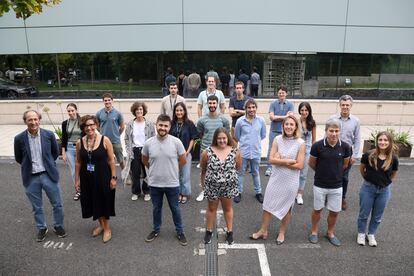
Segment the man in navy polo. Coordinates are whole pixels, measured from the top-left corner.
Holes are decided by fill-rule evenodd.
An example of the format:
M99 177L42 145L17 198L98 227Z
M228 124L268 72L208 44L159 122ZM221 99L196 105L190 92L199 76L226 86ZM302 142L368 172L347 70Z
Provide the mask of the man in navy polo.
M349 165L344 172L342 182L343 191L342 198L342 210L346 210L347 208L346 196L349 179L349 174L352 165L357 157L359 153L361 140L360 129L360 122L358 118L352 114L351 115L351 110L353 102L353 98L349 95L342 95L339 100L340 113L331 116L331 118L337 118L341 123L341 128L340 130L341 134L340 138L351 146L352 152L352 156L350 160Z
M334 233L334 229L338 215L341 210L342 198L342 178L345 170L348 166L352 152L350 145L345 142L340 140L340 132L341 122L337 119L330 119L326 122L325 129L325 138L316 142L312 146L310 154L309 165L315 172L313 189L314 197L314 208L312 214L312 224L311 233L308 240L312 243L318 243L318 225L320 218L320 214L325 206L329 211L327 220L328 226L326 237L330 243L339 247L341 243Z
M241 81L237 81L235 84L235 95L230 98L229 105L229 114L232 119L231 134L234 139L235 135L234 137L234 131L236 124L237 120L244 115L245 115L245 104L248 99L250 99L250 97L244 94L245 86L244 88L244 83Z

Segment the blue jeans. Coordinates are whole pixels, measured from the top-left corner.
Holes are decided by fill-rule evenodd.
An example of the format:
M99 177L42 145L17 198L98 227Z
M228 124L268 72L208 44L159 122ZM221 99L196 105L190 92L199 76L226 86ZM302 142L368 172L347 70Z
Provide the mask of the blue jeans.
M243 193L243 183L248 163L249 161L250 163L252 179L253 179L254 190L256 194L262 193L261 186L259 171L260 158L254 159L248 159L242 158L242 166L240 170L238 172L238 189L239 193Z
M365 233L367 224L368 218L371 212L371 218L369 224L368 230L368 234L375 234L379 225L381 221L382 216L391 196L391 188L389 184L387 187L381 188L368 182L364 180L360 190L360 208L358 220L358 233Z
M180 189L180 194L183 195L187 196L191 195L191 167L192 157L191 153L189 153L186 159L187 163L181 168L179 173Z
M310 155L311 146L313 145L309 144L305 144L305 153L304 166L302 170L300 172L299 186L299 190L304 190L304 189L306 182L309 167L308 163Z
M273 141L276 136L281 135L281 133L279 132L275 132L271 130L270 129L269 136L269 144L267 156L268 161L268 165L267 169L271 169L272 167L272 166L269 161L269 158L272 145Z
M153 206L153 227L155 232L159 233L161 228L162 220L162 215L163 197L165 193L171 211L177 234L183 234L183 227L180 209L178 203L179 187L166 188L152 187L150 189L151 198Z
M41 174L33 176L32 177L29 184L25 189L26 194L32 204L32 208L36 225L38 230L47 228L44 216L43 206L42 189L46 192L47 197L48 197L53 209L54 225L55 227L59 226L63 227L64 225L63 221L64 221L63 207L61 197L61 192L58 183L52 181L46 172Z
M70 142L68 142L67 147L66 153L67 161L69 165L73 183L75 183L75 169L76 151L76 147Z

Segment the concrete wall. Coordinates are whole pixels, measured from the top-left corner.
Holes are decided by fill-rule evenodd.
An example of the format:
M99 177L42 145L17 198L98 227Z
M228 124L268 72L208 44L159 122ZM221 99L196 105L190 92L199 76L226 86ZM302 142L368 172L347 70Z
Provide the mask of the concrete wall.
M50 108L49 115L51 120L58 125L67 117L65 109L68 102L73 102L77 103L80 114L95 114L97 110L103 108L102 102L99 98L95 100L34 100L28 101L20 100L0 102L0 124L22 124L22 113L28 109L34 109L40 111L43 115L43 124L50 124L49 116L43 111L45 107ZM413 126L414 118L414 101L375 101L361 100L354 102L352 113L356 115L360 118L362 124L376 126ZM324 124L327 118L338 111L338 104L337 100L309 100L313 110L314 117L318 124ZM160 100L156 99L138 99L146 102L148 106L148 113L146 117L154 122L160 111ZM114 104L116 108L122 112L128 121L133 118L129 110L133 101L129 99L115 100ZM266 99L258 99L258 113L266 119L268 124L268 109L272 100ZM195 99L191 99L187 101L190 118L195 121L197 120L197 104ZM299 100L292 100L295 105L295 113L300 102Z
M214 0L207 1L193 0L158 0L148 1L126 0L122 1L104 0L71 0L62 2L57 7L45 8L41 15L33 15L26 20L26 30L22 19L16 19L12 11L0 18L0 54L55 53L82 52L157 51L217 51L230 50L234 51L299 52L387 53L394 54L414 54L414 18L412 14L414 7L414 1L410 0L335 0L315 0L311 1L289 0L257 0L253 2L249 0L230 1Z

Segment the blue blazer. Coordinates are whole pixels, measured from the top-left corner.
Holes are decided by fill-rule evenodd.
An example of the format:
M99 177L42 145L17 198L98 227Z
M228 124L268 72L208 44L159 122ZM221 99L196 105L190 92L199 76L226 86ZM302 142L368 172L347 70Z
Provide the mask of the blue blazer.
M59 157L59 152L57 142L54 133L48 130L41 128L39 128L41 139L42 156L45 169L51 180L57 183L59 180L59 175L55 160ZM21 173L23 181L23 184L26 188L30 183L32 175L32 163L30 147L29 143L27 129L19 134L14 138L14 151L15 159L17 163L21 164Z

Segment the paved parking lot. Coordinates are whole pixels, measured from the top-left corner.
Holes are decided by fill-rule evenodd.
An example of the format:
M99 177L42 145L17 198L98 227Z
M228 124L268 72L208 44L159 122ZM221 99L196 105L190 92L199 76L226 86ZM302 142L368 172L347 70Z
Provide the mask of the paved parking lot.
M106 245L100 239L91 237L91 231L95 225L91 219L85 220L81 218L79 202L72 201L73 188L69 183L68 169L59 161L59 167L62 177L62 189L64 201L66 228L69 236L59 240L51 230L43 243L35 242L36 231L31 213L31 207L25 195L20 176L20 168L13 160L1 159L0 164L0 206L3 216L0 231L0 275L191 275L205 275L213 267L205 261L210 257L216 257L217 275L413 275L414 267L413 231L414 227L413 197L413 165L401 165L397 179L393 185L392 197L377 235L378 248L362 247L356 244L356 221L358 209L358 192L361 181L356 165L351 172L351 184L349 192L349 210L340 214L336 233L344 245L336 248L323 238L326 228L326 212L320 222L320 244L312 245L307 242L310 226L310 216L312 208L311 184L312 172L310 172L303 206L295 206L284 244L278 247L275 242L278 222L273 219L268 240L259 242L251 242L247 237L259 228L261 217L261 206L255 199L250 177L247 176L242 202L234 206L234 219L235 245L229 247L224 244L224 219L218 214L218 239L214 245L214 254L210 255L202 243L206 202L199 203L191 199L186 205L181 205L187 238L190 243L185 247L181 246L176 239L170 212L166 204L163 215L163 224L160 236L152 244L143 241L152 228L151 204L141 200L131 202L129 187L118 187L116 197L116 216L111 220L113 239ZM198 170L193 166L193 195L198 191ZM50 204L45 203L46 219L51 222ZM266 186L268 178L264 176L262 171L262 186Z

